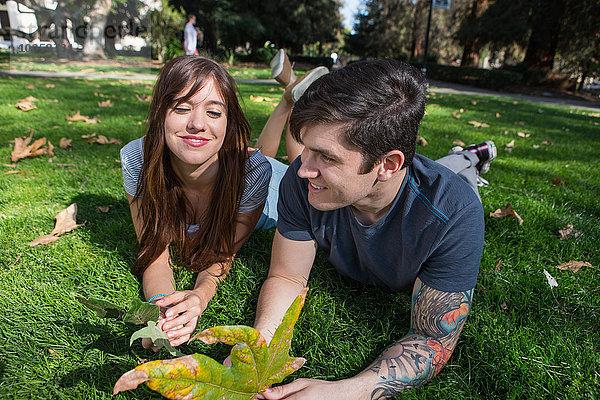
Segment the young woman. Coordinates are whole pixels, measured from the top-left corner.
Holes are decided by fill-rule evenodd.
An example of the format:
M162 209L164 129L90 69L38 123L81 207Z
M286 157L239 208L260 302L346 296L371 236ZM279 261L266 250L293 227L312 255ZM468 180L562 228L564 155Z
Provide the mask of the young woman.
M212 60L196 56L184 56L173 59L164 66L155 85L149 113L149 125L146 135L127 144L121 151L124 184L139 245L136 270L142 277L145 298L167 310L159 325L167 334L173 347L186 342L196 328L198 319L215 293L219 282L226 276L235 254L254 230L274 227L277 219L277 188L287 166L273 159L276 153L282 132L293 104L309 84L327 71L311 72L301 79L296 80L286 55L280 51L272 63L275 78L286 84L286 91L264 127L257 143L258 150L248 147L250 128L237 99L235 82L223 67ZM198 273L193 290L175 291L171 261ZM291 161L300 154L303 147L290 138L287 142L288 157Z

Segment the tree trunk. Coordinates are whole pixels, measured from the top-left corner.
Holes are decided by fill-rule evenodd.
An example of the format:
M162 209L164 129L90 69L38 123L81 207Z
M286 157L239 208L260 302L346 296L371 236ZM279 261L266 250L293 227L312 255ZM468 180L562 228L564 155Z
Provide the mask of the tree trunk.
M415 5L415 9L413 25L412 29L411 52L411 59L414 59L420 56L423 52L423 12L427 3L426 1L422 0L417 0Z
M85 58L90 59L106 58L104 51L104 39L105 29L107 22L107 18L112 4L112 0L96 0L92 9L88 15L90 21L87 26L87 30L83 48L83 53Z
M531 19L531 32L525 57L524 62L529 68L550 71L552 70L560 32L561 23L564 16L564 1L559 0L534 1Z
M480 57L479 54L482 46L479 38L474 35L474 37L470 37L466 39L463 49L463 54L461 58L461 66L469 66L478 67ZM488 0L473 0L470 18L473 24L475 24L475 20L482 15L488 6Z

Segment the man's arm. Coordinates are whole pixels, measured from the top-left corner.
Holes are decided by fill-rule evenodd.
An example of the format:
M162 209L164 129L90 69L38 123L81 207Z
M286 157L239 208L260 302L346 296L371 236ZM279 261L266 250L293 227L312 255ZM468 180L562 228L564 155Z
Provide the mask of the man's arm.
M426 382L435 376L447 362L455 347L471 307L473 289L460 292L445 292L434 289L417 279L413 288L411 315L411 326L407 335L390 347L364 371L352 378L331 382L309 379L299 379L289 384L268 390L262 395L267 399L285 399L294 400L319 398L338 399L386 399L399 395L403 390L413 388Z
M461 292L445 292L434 289L417 279L413 291L411 318L411 326L407 335L394 345L387 349L363 374L371 374L376 381L370 398L375 399L389 398L398 395L401 391L421 385L435 376L443 367L450 357L455 347L467 316L471 308L473 289Z
M316 253L317 246L315 241L293 241L282 236L277 229L273 240L271 262L268 276L261 289L254 326L265 338L269 342L288 308L294 300L306 286Z

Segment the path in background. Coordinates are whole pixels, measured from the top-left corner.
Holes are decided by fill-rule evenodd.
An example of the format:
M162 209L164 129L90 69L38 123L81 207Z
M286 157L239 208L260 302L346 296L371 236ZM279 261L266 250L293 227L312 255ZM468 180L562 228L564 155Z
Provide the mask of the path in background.
M585 109L595 111L600 111L600 102L595 102L582 100L568 99L550 96L537 96L512 93L499 92L457 84L438 81L430 81L431 86L430 91L438 93L475 95L486 95L511 98L514 99L553 105L559 105L574 108ZM140 74L94 73L72 72L20 71L10 71L0 70L0 75L37 77L50 78L72 78L95 79L147 80L155 80L158 75L150 74ZM250 79L236 78L237 83L252 84L276 84L276 81L271 79Z

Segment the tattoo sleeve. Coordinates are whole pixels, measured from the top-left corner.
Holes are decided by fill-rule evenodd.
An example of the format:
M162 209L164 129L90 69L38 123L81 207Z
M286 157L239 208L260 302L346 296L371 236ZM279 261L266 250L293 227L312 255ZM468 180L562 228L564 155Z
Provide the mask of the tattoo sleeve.
M371 394L371 399L383 399L397 396L401 391L421 385L436 375L443 367L448 360L458 340L461 331L471 307L473 289L462 292L443 292L432 288L417 279L412 295L411 326L407 335L387 350L369 367L368 371L377 375L375 387Z

